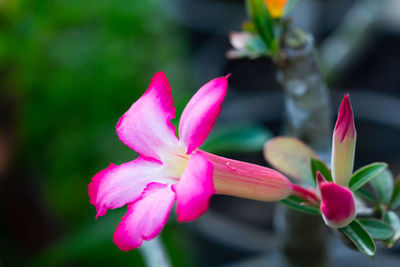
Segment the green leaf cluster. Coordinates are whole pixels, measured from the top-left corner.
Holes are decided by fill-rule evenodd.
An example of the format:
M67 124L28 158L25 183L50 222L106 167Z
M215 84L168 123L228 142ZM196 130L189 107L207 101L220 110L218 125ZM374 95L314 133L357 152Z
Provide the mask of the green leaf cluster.
M275 54L279 48L279 42L275 35L274 29L275 25L274 21L271 17L267 8L264 0L248 0L247 3L249 17L251 18L257 32L260 37L264 42L268 50L271 55Z
M372 205L370 214L361 214L352 222L346 227L339 229L361 252L369 256L373 257L376 251L375 240L382 241L387 247L391 248L400 238L400 215L394 211L400 204L400 177L394 181L393 176L387 168L387 163L377 162L362 167L353 173L349 183L349 189L353 191L360 201L366 205L364 201ZM301 184L316 187L316 175L318 170L328 182L333 182L332 172L322 160L318 159L315 152L305 144L295 138L285 137L277 137L268 141L265 147L265 157L270 164L278 170L284 173L294 180ZM304 200L294 196L291 196L280 202L298 211L315 215L320 215L320 209L311 203L308 203Z
M241 42L245 43L242 47L233 49L228 52L228 57L231 58L244 58L242 57L255 58L265 56L272 58L274 60L278 60L280 56L279 53L280 52L283 34L285 30L290 24L290 20L284 18L289 14L299 0L288 0L284 8L282 18L272 18L266 5L265 0L246 0L246 8L248 16L250 20L243 23L242 32L236 33L237 37L241 34ZM235 43L230 36L232 44Z

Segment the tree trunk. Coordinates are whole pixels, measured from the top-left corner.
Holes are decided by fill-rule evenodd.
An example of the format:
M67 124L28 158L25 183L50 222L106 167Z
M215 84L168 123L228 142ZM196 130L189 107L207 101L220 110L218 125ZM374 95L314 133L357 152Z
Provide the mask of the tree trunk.
M284 89L286 118L285 134L299 138L316 150L323 160L328 162L330 157L331 135L332 131L330 102L328 89L318 66L315 48L312 36L299 30L289 29L283 39L283 47L281 56L276 62L278 66L278 80ZM283 265L290 266L327 266L326 237L326 229L321 217L301 213L279 204L275 216L275 224L278 234L282 240L284 261Z

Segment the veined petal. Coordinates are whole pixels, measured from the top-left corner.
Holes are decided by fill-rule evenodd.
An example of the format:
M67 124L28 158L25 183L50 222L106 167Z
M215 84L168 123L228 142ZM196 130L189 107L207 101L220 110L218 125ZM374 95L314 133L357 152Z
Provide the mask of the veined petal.
M190 154L195 149L202 145L205 140L212 129L215 122L221 110L221 105L226 94L228 83L227 78L228 80L229 75L215 79L202 86L199 90L191 99L185 108L180 119L179 130L179 135L181 140L187 147L187 153Z
M114 242L122 251L128 251L138 247L142 244L143 240L150 240L160 233L161 230L167 221L171 209L175 200L175 194L169 186L157 183L150 183L139 200L134 203L129 205L127 212L120 222L114 235Z
M173 105L171 90L168 80L163 72L157 72L154 76L149 87L142 97L139 98L121 118L117 125L117 133L121 141L141 155L159 160L161 161L160 152L167 147L173 145L177 145L178 141L175 134L175 130L170 120L175 117L175 109Z
M106 169L95 175L89 185L89 189L90 203L96 207L97 211L97 216L102 216L106 214L107 210L121 207L126 204L134 202L141 194L146 187L146 185L162 177L163 171L162 165L156 161L140 157L137 159L118 166L112 164Z
M177 207L176 212L178 216L177 218L180 222L193 220L197 218L207 210L211 196L215 193L213 182L213 166L201 152L199 151L193 153L179 183L174 186L177 196Z

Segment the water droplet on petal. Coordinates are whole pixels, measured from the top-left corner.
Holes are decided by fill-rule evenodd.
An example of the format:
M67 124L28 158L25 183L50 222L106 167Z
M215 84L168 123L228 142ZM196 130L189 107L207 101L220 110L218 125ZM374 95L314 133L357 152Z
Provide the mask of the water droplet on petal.
M231 171L235 171L238 169L230 165L230 162L226 162L226 164L225 164L227 168Z

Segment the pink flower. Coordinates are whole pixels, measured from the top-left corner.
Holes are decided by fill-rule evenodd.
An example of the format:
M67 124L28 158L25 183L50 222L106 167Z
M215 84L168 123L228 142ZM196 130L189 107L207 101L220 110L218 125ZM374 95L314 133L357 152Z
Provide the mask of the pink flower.
M331 160L332 170L332 175L335 183L339 184L343 186L347 186L351 177L353 169L354 159L356 140L356 132L354 122L353 113L348 94L347 93L344 97L340 107L338 117L334 131L333 138L332 156Z
M356 209L354 197L352 192L347 188L337 184L333 182L327 182L318 170L317 175L317 179L318 187L320 191L321 199L320 209L324 220L327 225L334 228L341 228L346 226L351 223L354 219L356 215Z
M227 80L229 75L212 80L199 89L186 106L182 114L179 125L179 140L175 134L175 130L170 121L175 115L170 86L164 74L160 72L155 74L148 89L141 98L136 101L117 123L117 133L121 141L141 155L137 159L118 166L112 164L106 169L94 176L89 186L90 203L96 207L98 216L104 216L108 210L128 205L128 210L114 233L114 242L122 250L126 251L139 247L144 240L150 240L160 233L168 218L171 209L175 201L178 221L184 222L196 219L207 210L210 197L215 193L224 194L266 201L276 201L286 198L293 192L308 199L314 195L290 183L286 177L271 169L256 165L228 159L205 152L198 149L209 134L221 110L221 106L227 90Z

